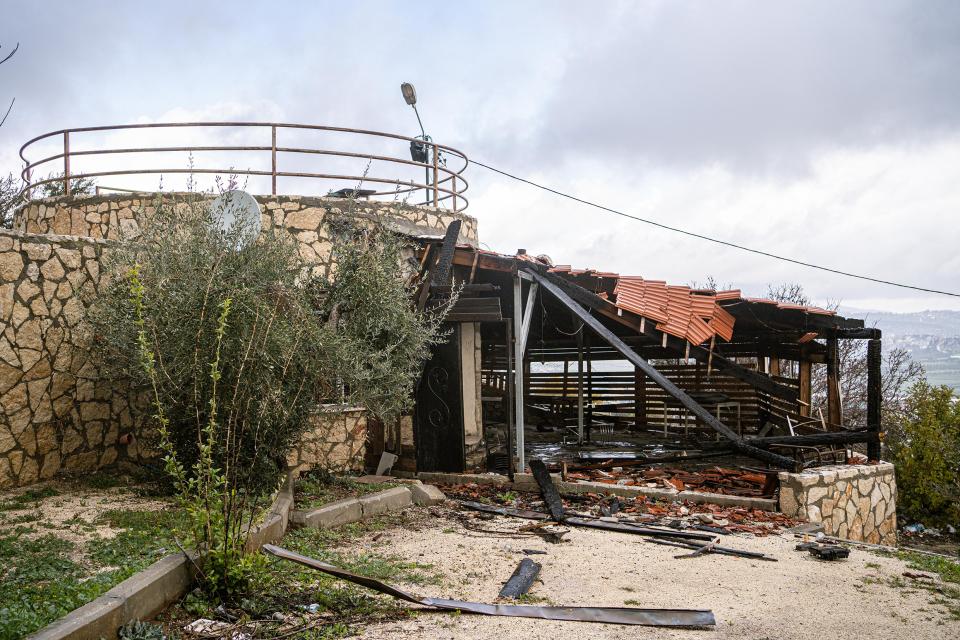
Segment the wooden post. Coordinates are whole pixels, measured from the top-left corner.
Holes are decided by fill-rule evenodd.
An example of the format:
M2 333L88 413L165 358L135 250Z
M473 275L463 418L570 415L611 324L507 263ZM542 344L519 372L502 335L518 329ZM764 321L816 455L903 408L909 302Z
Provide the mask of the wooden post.
M587 334L584 341L587 372L587 403L585 423L588 440L592 437L594 396L593 387L592 362L592 354L590 336Z
M641 370L635 366L634 389L634 405L635 417L634 424L635 428L639 430L642 425L646 423L646 404L645 379Z
M811 391L812 387L811 380L811 370L812 366L809 360L803 358L798 362L799 376L799 403L798 412L801 416L810 417Z
M769 362L769 376L780 376L780 361L779 357L771 356Z
M882 386L881 381L881 339L870 339L867 345L867 425L869 431L879 433L881 429ZM880 442L870 441L867 447L867 455L870 460L879 460L881 455Z
M583 372L584 350L584 328L581 322L581 327L577 334L578 362L577 372L578 374L578 395L577 416L578 444L583 443L584 429L584 389Z
M826 359L827 371L827 387L828 421L831 425L842 425L842 414L839 383L838 339L834 336L827 337L827 355Z
M564 361L564 365L562 383L562 398L566 399L568 393L569 379L569 360L565 359Z

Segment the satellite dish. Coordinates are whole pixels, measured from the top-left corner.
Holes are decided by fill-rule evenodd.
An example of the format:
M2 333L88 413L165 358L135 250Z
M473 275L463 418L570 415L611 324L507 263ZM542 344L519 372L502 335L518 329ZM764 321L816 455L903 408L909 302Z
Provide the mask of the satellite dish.
M223 193L211 202L211 214L216 225L226 234L237 234L238 249L252 241L260 234L262 228L260 206L253 196L243 190L230 190Z

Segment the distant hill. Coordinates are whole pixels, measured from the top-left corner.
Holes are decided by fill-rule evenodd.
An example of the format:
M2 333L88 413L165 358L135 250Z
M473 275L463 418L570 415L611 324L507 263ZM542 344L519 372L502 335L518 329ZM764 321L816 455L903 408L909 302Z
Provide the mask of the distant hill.
M914 359L920 361L926 369L928 380L934 384L946 384L960 391L960 311L927 311L911 313L899 313L872 311L841 307L840 312L844 316L864 318L867 326L876 326L882 330L884 350L901 347L907 350Z

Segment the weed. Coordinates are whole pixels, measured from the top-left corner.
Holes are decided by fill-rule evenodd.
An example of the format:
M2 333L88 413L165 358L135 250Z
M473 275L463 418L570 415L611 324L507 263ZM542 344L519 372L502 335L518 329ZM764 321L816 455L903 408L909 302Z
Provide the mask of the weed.
M128 623L121 627L118 632L119 640L167 640L167 636L165 635L161 626L147 622L141 622L139 619Z

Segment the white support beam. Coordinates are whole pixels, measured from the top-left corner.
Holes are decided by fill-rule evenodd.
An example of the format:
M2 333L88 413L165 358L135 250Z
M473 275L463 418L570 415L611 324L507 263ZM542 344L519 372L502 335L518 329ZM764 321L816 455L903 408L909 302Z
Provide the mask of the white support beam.
M535 299L539 285L535 282L531 282L528 291L526 309L523 305L522 279L532 279L528 273L521 272L514 279L514 326L521 328L516 335L516 343L514 351L515 414L516 448L518 461L517 470L520 474L525 472L525 423L524 408L525 404L524 389L524 363L526 347L533 316Z

